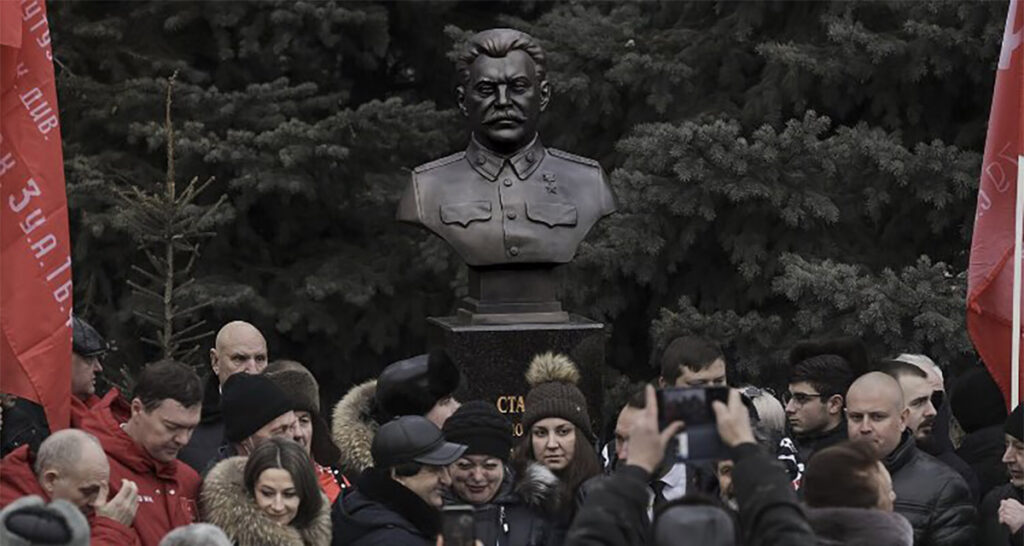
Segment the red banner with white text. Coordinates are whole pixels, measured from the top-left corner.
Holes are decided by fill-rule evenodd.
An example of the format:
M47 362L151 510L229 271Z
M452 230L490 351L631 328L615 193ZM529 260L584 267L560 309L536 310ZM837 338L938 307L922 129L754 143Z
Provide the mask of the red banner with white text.
M51 430L66 428L69 424L72 291L69 230L56 87L45 0L0 0L0 183L0 391L39 402L45 409Z
M968 331L976 349L1001 389L1008 404L1010 400L1012 326L1014 229L1018 157L1023 153L1021 133L1024 128L1022 99L1024 71L1022 40L1024 33L1024 2L1011 0L998 65L981 175L968 274L967 319Z

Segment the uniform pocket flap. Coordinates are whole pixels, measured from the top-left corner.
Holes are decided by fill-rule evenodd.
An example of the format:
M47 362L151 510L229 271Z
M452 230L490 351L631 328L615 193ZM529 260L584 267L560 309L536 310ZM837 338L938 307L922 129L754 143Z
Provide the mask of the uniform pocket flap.
M552 227L557 226L575 226L577 223L577 209L571 205L556 203L526 203L526 210L527 215L532 221L540 222Z
M475 201L471 202L448 204L441 205L440 210L441 221L446 224L453 224L457 223L466 226L475 221L485 221L491 219L491 202L487 201Z

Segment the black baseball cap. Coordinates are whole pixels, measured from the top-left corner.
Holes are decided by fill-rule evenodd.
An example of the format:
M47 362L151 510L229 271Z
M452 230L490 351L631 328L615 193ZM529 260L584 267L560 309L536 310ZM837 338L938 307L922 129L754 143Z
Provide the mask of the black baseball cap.
M106 354L110 349L110 344L101 336L97 330L84 320L74 315L73 320L73 352L83 357L102 356Z
M401 416L381 426L373 440L371 451L376 468L386 468L405 463L417 463L434 466L446 466L456 461L467 449L466 445L446 442L440 429L423 416Z

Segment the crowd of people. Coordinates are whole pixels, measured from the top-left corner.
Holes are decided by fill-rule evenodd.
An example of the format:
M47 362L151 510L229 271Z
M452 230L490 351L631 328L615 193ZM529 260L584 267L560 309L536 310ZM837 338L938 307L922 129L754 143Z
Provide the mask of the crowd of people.
M788 384L780 399L769 389L731 384L725 356L716 342L697 337L677 337L662 353L660 374L629 398L614 420L614 432L607 440L596 433L576 365L565 355L541 352L529 364L521 438L492 401L456 401L461 373L442 350L389 364L376 379L352 388L325 419L316 378L300 362L270 359L264 335L251 324L235 320L218 331L205 380L192 367L169 359L149 364L137 375L130 395L114 389L98 397L95 385L108 345L94 327L75 317L71 366L72 427L51 433L41 408L26 400L4 396L0 440L0 544L423 546L442 543L442 509L455 505L472 508L475 541L483 546L784 545L1020 546L1024 531L1024 408L1007 409L999 389L981 365L947 383L940 367L925 355L906 354L871 361L860 343L851 339L802 342L791 350ZM685 458L675 448L686 422L659 423L656 387L729 387L727 399L711 402L715 431L726 452L715 460Z

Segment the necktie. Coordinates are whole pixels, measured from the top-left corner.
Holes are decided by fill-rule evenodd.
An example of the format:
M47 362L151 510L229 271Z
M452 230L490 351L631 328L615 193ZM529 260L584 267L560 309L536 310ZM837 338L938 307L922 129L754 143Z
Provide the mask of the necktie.
M654 493L654 500L653 507L656 509L668 502L664 495L664 489L668 486L663 480L657 480L650 485Z

